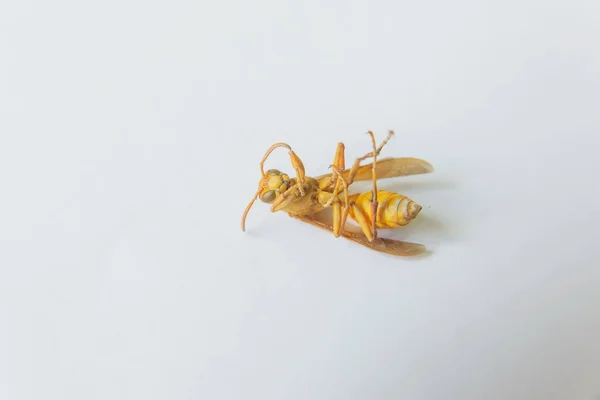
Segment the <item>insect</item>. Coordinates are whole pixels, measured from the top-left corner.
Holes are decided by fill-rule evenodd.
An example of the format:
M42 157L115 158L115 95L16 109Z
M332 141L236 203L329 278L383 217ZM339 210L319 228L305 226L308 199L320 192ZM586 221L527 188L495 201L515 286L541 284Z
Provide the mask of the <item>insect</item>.
M341 236L377 251L400 256L409 256L421 254L426 250L424 245L378 237L378 229L390 229L407 225L418 215L422 207L411 199L401 194L377 189L377 179L428 173L434 171L430 163L417 158L386 158L378 160L379 153L395 132L391 131L378 147L373 132L369 131L373 150L362 157L357 158L350 169L345 169L345 146L342 142L338 143L333 163L330 167L331 172L315 178L306 176L303 163L287 143L275 143L267 151L259 164L262 176L257 191L243 213L241 227L245 232L245 221L248 213L257 198L271 206L271 212L283 211L292 217L332 232L335 237ZM280 147L288 150L292 167L295 171L295 178L275 169L264 171L264 163L272 152ZM350 194L349 190L353 182L372 180L372 190L368 192ZM355 221L360 229L345 224L348 217ZM373 159L369 165L360 164L367 159ZM329 217L321 211L332 209Z

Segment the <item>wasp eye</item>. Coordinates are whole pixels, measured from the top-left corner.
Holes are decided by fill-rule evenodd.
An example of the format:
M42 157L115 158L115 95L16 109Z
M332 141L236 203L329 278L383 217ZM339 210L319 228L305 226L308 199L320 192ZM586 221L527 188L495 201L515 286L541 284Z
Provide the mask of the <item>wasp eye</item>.
M271 169L267 171L266 174L270 176L277 176L281 175L281 172L279 170L275 169Z
M260 196L260 200L263 202L268 203L270 203L274 201L276 197L276 191L274 190L269 190Z

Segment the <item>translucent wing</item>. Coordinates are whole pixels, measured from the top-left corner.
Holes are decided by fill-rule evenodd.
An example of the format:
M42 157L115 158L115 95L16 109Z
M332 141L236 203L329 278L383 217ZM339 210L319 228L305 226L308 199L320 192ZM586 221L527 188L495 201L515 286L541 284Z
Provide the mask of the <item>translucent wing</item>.
M406 158L384 158L377 161L376 170L376 174L378 179L388 178L402 176L431 173L434 169L432 165L423 159L404 157ZM354 180L359 181L372 180L372 164L368 164L360 167ZM349 175L350 169L345 169L342 174L346 179ZM326 174L315 178L318 180L331 176L331 174Z
M420 244L395 240L384 238L376 238L371 242L360 232L352 231L344 229L342 236L357 243L377 251L397 256L414 256L425 253L426 247ZM326 217L324 211L310 216L289 215L295 218L328 231L333 232L333 227L331 223Z

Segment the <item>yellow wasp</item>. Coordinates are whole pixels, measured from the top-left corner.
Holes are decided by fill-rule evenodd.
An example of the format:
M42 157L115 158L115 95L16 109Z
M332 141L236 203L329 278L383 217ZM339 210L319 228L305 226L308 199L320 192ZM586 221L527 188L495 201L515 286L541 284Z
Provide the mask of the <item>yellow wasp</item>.
M345 147L343 143L338 144L333 163L330 167L333 172L314 178L306 176L303 163L287 143L276 143L267 150L260 164L262 177L259 183L257 192L243 213L241 225L244 232L246 216L257 198L266 203L271 204L271 212L285 211L292 217L333 232L335 237L343 236L358 243L378 251L390 254L404 256L416 255L425 252L425 245L377 237L377 230L395 228L406 225L420 213L422 207L404 195L377 189L377 179L428 173L434 171L430 163L417 158L387 158L378 160L379 153L395 132L390 131L385 140L377 147L373 131L369 131L373 147L372 151L357 159L349 170L345 169ZM273 150L280 147L287 149L296 174L296 178L290 178L287 174L275 169L264 171L264 163ZM372 180L373 186L372 191L363 193L349 194L349 187L353 182ZM353 230L346 226L347 216L359 224L360 230ZM325 219L321 211L332 208L332 221ZM372 164L361 166L361 162L372 157Z

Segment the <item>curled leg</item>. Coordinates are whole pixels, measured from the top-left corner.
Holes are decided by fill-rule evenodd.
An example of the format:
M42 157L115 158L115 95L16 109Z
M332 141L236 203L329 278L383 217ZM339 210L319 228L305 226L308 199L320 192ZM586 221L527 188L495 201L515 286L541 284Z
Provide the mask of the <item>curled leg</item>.
M335 201L332 206L333 212L332 211L333 221L333 233L336 238L340 236L342 229L342 212L341 205L339 201Z
M349 210L349 207L343 207L340 199L332 196L330 192L320 192L319 197L319 201L322 205L331 200L332 216L332 232L336 238L344 234L344 229L348 214Z
M353 183L357 173L360 167L360 163L365 160L372 157L377 157L383 148L394 134L394 132L390 130L386 138L377 148L361 157L357 158L354 163L350 171L348 181L347 181L349 185ZM374 135L372 131L369 131L373 141Z
M274 212L281 210L291 203L295 199L294 191L298 190L298 186L291 186L274 201L271 206L271 211Z
M345 147L344 143L340 142L338 144L334 158L333 165L337 167L341 171L345 171ZM319 186L321 190L325 190L329 188L335 181L337 189L341 183L337 177L336 173L332 171L331 175L326 178L321 180Z
M296 172L297 181L296 186L302 196L304 196L305 192L304 188L305 174L305 169L303 164L299 157L295 153L292 149L289 153L292 165Z
M342 234L348 215L350 209L348 185L342 175L340 170L334 165L331 167L335 175L339 178L336 185L336 189L340 181L342 185L344 193L344 205L342 209L340 200L338 197L338 190L335 189L330 198L324 205L326 208L329 204L333 204L333 215L334 233L335 237L339 237Z
M354 203L351 204L353 214L361 229L363 233L369 242L372 242L375 238L373 235L373 228L370 226L371 222L359 207Z
M371 209L372 221L370 221L368 225L359 222L363 231L370 226L370 232L368 236L366 232L365 233L370 242L377 237L377 232L376 221L378 208L377 193L377 173L376 175L377 158L382 149L394 133L393 131L389 131L388 135L384 141L377 147L373 131L369 131L368 134L370 135L373 148L372 152L368 153L362 157L356 159L350 172L347 184L349 185L353 182L360 167L361 161L371 157L373 158L372 169L372 184L373 182L371 201ZM362 213L359 218L366 218ZM354 207L352 211L356 211Z
M372 235L375 239L377 236L376 220L378 207L377 194L377 185L376 166L378 153L381 151L376 147L376 143L373 131L368 131L371 137L373 148L372 178L373 187L372 190L371 202L372 224ZM381 146L382 149L384 144L385 146L385 141Z
M341 171L334 165L331 166L333 173L339 177L331 197L328 202L323 205L327 207L332 204L332 203L337 197L343 189L345 200L345 205L348 206L349 190L349 186L348 184L342 175ZM341 184L342 188L337 187Z

